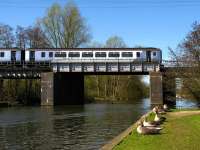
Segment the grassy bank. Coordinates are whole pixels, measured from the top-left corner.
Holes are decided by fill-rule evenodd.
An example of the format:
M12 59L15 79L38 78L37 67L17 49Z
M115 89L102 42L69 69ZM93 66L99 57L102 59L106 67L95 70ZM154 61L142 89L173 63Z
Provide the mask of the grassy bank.
M200 134L200 111L181 111L179 112L173 112L169 113L166 115L167 119L163 126L164 128L161 133L160 135L141 135L137 134L136 129L133 130L132 134L128 136L118 145L113 149L116 150L155 150L159 149L166 150L195 150L200 148L200 143L199 141L200 137L199 132Z

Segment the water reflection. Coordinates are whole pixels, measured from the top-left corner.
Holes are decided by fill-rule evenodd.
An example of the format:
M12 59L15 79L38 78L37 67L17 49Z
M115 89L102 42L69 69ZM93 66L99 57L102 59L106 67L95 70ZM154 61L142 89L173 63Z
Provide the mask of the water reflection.
M121 132L129 126L140 117L143 113L147 112L150 108L150 104L148 99L144 99L133 104L90 104L82 106L47 107L33 107L0 109L0 149L11 149L20 150L24 149L49 150L53 149L78 150L76 149L83 150L98 149L109 140Z
M200 108L199 102L194 100L184 99L185 98L180 98L176 100L176 107L177 109L192 108Z

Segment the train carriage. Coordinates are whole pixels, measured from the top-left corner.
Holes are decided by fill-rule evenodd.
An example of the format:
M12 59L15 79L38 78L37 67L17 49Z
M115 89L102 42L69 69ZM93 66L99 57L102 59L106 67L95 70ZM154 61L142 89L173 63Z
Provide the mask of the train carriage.
M126 63L127 62L156 62L161 63L162 57L162 53L160 49L154 48L69 48L63 49L65 48L61 48L55 49L57 48L35 49L30 49L22 50L15 48L5 49L7 48L1 48L0 51L0 62L13 61L39 62L45 62L43 61L53 62L57 62L61 61L66 62L83 62L87 63L96 62L102 63L107 62L114 62L112 63L122 62Z
M22 59L22 51L20 49L14 48L0 48L0 62L20 62Z
M25 61L34 61L38 62L43 61L60 61L58 60L69 61L88 61L113 60L122 60L120 61L127 60L133 61L154 62L159 62L160 64L162 57L161 59L162 54L160 49L154 48L76 48L56 49L50 48L48 49L30 49L26 50L25 55Z

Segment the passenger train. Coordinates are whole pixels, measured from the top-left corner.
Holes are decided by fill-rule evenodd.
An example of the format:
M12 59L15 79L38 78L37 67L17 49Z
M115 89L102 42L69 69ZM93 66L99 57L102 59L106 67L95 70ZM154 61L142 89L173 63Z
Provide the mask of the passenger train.
M21 50L16 48L12 48L8 49L0 48L0 62L4 62L13 61L18 62L22 61L29 62L40 62L49 61L64 60L68 61L73 60L110 60L117 59L121 60L128 59L133 61L152 62L156 62L161 63L162 59L162 53L160 49L156 48L150 48L152 47L148 48L57 48L35 49L31 49Z

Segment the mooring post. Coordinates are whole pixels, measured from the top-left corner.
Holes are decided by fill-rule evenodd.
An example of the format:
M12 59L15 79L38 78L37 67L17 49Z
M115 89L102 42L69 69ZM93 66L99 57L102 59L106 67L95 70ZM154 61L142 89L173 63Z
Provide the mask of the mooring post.
M48 72L46 73L41 73L41 106L53 106L54 104L54 73L52 72Z
M154 105L163 105L163 84L162 81L163 83L162 79L163 81L162 73L160 72L150 72L150 94L151 104Z

